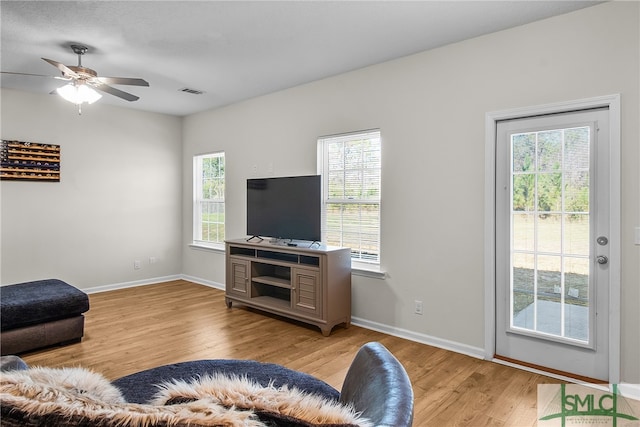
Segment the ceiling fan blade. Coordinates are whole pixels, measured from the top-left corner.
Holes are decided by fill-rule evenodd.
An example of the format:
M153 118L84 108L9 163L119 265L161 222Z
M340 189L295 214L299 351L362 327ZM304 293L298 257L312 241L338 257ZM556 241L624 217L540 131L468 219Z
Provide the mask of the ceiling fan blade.
M99 90L129 101L135 101L139 99L139 97L129 93L120 90L103 83L95 83L90 85Z
M5 74L14 75L35 76L40 77L53 78L67 81L71 80L71 78L67 78L60 76L56 76L44 75L28 73L12 72L8 72L2 71L0 73Z
M97 80L102 83L107 84L129 85L140 86L144 86L148 87L149 83L143 79L137 78L110 77L98 77L94 80Z
M69 68L65 65L59 62L45 58L40 58L42 59L49 63L60 70L64 75L67 75L71 77L78 78L79 76L78 74Z

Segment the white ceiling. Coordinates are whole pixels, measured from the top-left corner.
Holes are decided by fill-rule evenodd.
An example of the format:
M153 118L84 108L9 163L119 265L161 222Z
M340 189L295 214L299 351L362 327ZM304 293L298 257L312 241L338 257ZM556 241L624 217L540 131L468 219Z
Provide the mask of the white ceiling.
M151 87L116 86L141 97L138 101L128 102L107 94L98 102L179 116L207 110L374 64L597 4L593 1L525 1L145 1L2 1L0 5L1 21L1 71L30 73L54 76L60 72L40 58L44 57L70 65L77 65L77 57L68 46L74 43L87 45L90 51L82 58L82 65L97 71L100 76L145 78ZM47 94L64 83L54 78L1 74L2 87ZM201 96L180 92L184 87L204 91Z

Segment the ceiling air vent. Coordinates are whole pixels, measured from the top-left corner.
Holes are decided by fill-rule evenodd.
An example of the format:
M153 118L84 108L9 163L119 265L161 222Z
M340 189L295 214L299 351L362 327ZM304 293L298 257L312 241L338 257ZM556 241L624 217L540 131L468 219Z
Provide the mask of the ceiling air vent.
M186 87L179 90L179 91L191 94L198 95L204 94L204 92L199 90L187 88Z

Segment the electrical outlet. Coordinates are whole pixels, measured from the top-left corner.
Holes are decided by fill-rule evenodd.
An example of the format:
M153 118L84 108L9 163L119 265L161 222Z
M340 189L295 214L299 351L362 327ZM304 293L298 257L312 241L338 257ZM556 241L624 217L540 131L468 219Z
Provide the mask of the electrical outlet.
M141 261L139 260L134 260L134 269L136 269L136 270L141 268Z
M423 302L418 300L415 300L414 303L414 313L417 314L422 315L423 313Z
M149 258L149 264L153 264L157 263L157 258L152 256L150 257Z

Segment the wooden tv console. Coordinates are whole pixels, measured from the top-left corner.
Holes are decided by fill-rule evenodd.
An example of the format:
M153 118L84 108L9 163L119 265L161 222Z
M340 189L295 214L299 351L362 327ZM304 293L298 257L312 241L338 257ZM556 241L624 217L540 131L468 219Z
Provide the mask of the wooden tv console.
M316 244L311 247L309 241L304 244L308 247L269 243L266 239L260 242L249 242L245 239L226 240L226 286L225 299L227 307L231 308L234 302L314 325L320 328L324 336L329 336L333 327L342 323L349 328L351 320L351 264L350 249L332 247Z

